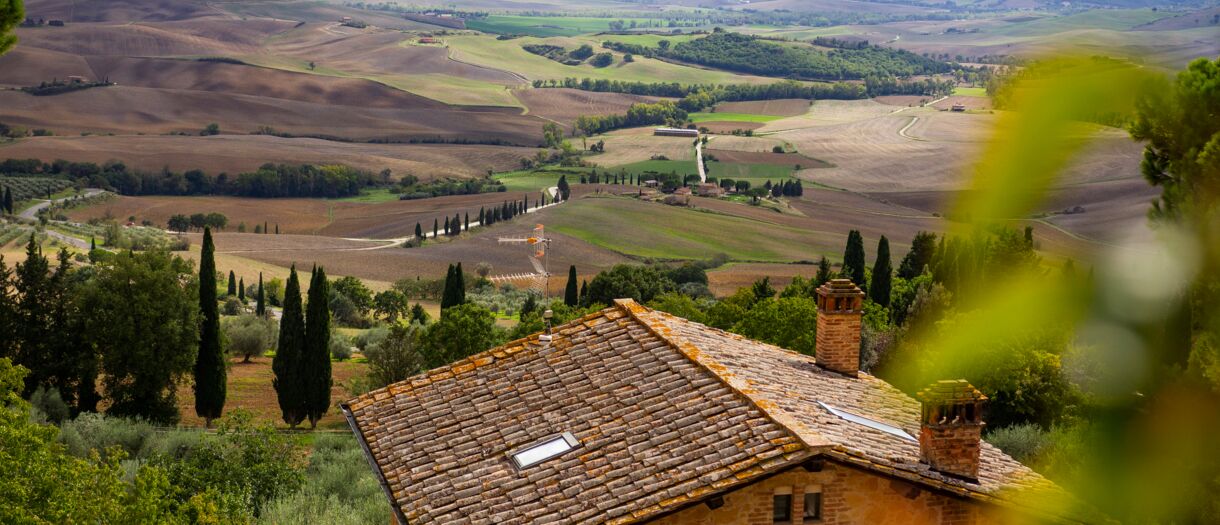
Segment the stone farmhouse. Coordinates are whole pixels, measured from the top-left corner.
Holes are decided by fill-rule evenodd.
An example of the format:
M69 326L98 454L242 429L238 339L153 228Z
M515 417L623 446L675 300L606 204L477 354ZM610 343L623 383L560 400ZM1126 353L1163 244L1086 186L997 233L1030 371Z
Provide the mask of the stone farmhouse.
M711 525L1077 523L1098 521L1060 488L982 440L984 396L964 381L941 381L912 398L887 383L858 370L863 293L848 280L835 280L818 289L817 359L655 311L629 300L535 336L508 344L356 398L342 406L389 498L398 524L536 524L547 523Z

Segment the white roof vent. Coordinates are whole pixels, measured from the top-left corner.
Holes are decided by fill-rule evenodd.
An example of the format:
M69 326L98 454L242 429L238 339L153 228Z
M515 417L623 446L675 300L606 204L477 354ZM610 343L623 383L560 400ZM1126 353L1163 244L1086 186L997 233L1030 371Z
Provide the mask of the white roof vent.
M517 469L523 469L529 467L558 456L571 450L581 443L569 432L565 432L557 436L552 437L518 451L509 454Z

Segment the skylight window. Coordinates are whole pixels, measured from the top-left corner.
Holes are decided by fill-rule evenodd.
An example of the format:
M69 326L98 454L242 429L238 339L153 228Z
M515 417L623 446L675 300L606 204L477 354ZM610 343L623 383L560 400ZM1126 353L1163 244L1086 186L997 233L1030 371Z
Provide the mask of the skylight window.
M819 401L818 404L831 413L843 419L911 441L917 440L901 429L897 427L876 421L848 412L840 410Z
M524 469L560 455L574 448L579 445L579 441L570 432L564 432L563 434L553 437L509 455L518 469Z

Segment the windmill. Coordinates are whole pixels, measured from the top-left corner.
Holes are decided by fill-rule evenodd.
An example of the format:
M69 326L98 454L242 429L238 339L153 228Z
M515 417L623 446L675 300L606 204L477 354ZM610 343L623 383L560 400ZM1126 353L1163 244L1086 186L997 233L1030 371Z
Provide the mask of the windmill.
M494 277L492 281L515 281L526 280L530 282L530 288L540 290L545 301L548 297L549 274L546 261L547 252L551 239L545 236L545 230L543 224L537 224L529 237L519 238L499 238L498 241L502 244L526 244L530 249L529 260L534 270L534 273L528 273L504 275Z

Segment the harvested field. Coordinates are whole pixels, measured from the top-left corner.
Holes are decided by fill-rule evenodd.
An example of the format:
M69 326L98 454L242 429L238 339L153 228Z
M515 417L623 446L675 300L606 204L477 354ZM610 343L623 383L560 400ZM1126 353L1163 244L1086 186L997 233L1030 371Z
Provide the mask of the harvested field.
M52 97L38 97L15 91L0 91L0 107L5 107L6 122L31 127L46 127L57 134L102 133L196 133L209 123L219 123L223 132L252 133L267 125L281 133L338 137L359 140L459 139L468 141L501 140L516 144L532 145L537 143L543 120L519 115L514 110L483 108L456 109L452 108L416 107L367 108L321 104L237 94L144 88L119 85L82 90Z
M291 28L292 22L264 19L251 21L227 20L195 20L179 22L124 24L70 24L64 27L24 28L17 31L23 45L85 56L129 56L146 57L198 55L231 55L258 52L265 38Z
M250 411L256 420L272 423L279 427L287 427L282 418L273 384L272 357L256 357L244 364L240 358L231 358L227 378L227 394L224 409L226 413L238 408ZM354 396L342 386L350 379L367 371L367 364L350 360L331 363L333 383L331 394L332 403L348 399ZM203 426L203 419L195 416L193 388L189 383L178 387L178 402L182 426ZM339 410L332 408L319 420L318 427L322 429L348 429L347 421Z
M571 127L578 117L613 114L624 114L633 103L652 103L662 98L656 97L611 93L602 93L563 88L546 88L544 89L529 89L514 91L515 96L528 108L530 114Z
M892 106L907 107L918 107L939 97L916 95L888 95L884 96L874 97L872 100L879 103Z
M330 105L381 108L423 108L448 109L444 104L367 80L319 76L251 66L217 62L202 62L193 60L114 57L86 57L92 74L90 78L107 78L124 86L237 94Z
M426 144L360 144L311 139L293 139L262 135L219 135L210 137L188 136L137 136L33 137L0 147L0 156L7 158L37 158L47 161L59 159L100 163L118 158L132 168L142 170L159 170L165 167L179 171L199 168L209 173L252 171L267 162L292 164L309 163L322 164L337 163L377 172L387 168L399 176L410 173L425 179L452 177L462 178L483 176L488 168L501 171L519 167L519 158L533 156L535 149L502 146Z
M987 97L967 96L949 96L949 97L936 103L931 105L931 107L944 110L949 110L956 104L962 104L968 110L986 110L992 108L991 99Z
M706 128L709 133L724 134L728 135L738 130L757 130L765 126L767 123L759 122L718 121L708 121L697 124L701 128Z
M812 127L839 125L886 115L894 112L897 108L870 100L854 100L850 101L828 100L819 100L812 105L809 112L799 116L782 119L767 123L759 131L768 132L791 130Z
M498 224L453 241L430 242L419 248L391 248L367 251L272 251L248 254L249 258L284 267L294 262L299 266L317 264L326 268L328 274L357 276L363 279L391 282L405 278L442 278L449 264L460 262L466 267L472 268L480 262L489 262L493 267L493 274L527 273L533 271L527 257L528 253L518 245L506 245L498 242L498 238L525 236L537 221L549 225L555 221L546 216L547 210L536 216L531 214L530 219ZM549 264L552 272L557 273L571 265L576 265L581 275L591 276L616 264L629 261L625 257L566 235L548 232L553 241ZM553 286L562 278L554 278Z
M693 139L684 137L662 137L653 135L653 128L636 128L616 131L610 134L597 136L596 140L605 140L605 152L589 157L588 160L602 167L612 167L650 160L655 156L663 156L671 160L693 160L694 156Z
M750 286L756 281L764 277L770 277L770 284L779 291L788 285L795 276L811 278L817 274L817 266L812 264L739 263L731 263L708 272L709 288L713 294L719 297L731 295L741 288Z
M0 56L0 85L10 87L36 86L42 82L75 75L93 78L90 66L83 57L61 52L18 45L5 55Z
M719 162L730 163L764 164L786 166L791 167L799 164L803 169L825 168L830 167L828 163L796 153L776 153L769 151L758 151L750 152L714 149L706 149L705 154L713 155Z
M755 136L751 137L741 136L726 135L710 137L706 148L712 148L723 151L760 152L771 152L776 145L784 145L786 141L768 136Z
M806 99L778 99L774 100L734 102L726 102L718 104L715 109L717 113L727 113L769 115L787 117L802 115L809 111L811 106L811 101Z
M126 22L144 20L177 20L217 14L208 7L206 2L194 0L115 0L97 1L61 0L27 0L26 7L27 16L49 19L59 19L71 22Z
M146 219L163 226L172 215L217 212L227 216L231 233L235 232L240 223L246 223L248 233L258 224L267 223L273 232L277 224L282 234L300 234L302 239L286 235L270 241L272 249L281 250L279 243L287 243L282 250L358 248L378 245L362 243L321 246L322 240L309 240L311 235L351 238L392 239L413 235L416 222L430 232L434 220L442 224L455 214L470 215L475 219L481 207L489 208L500 205L508 199L519 200L528 195L534 202L539 195L536 191L452 196L402 201L397 200L377 203L365 203L308 199L264 199L216 196L183 197L167 196L117 197L102 204L70 211L69 217L77 221L108 217L119 218L135 216L137 222ZM577 185L576 196L593 190ZM299 247L298 242L314 243Z

